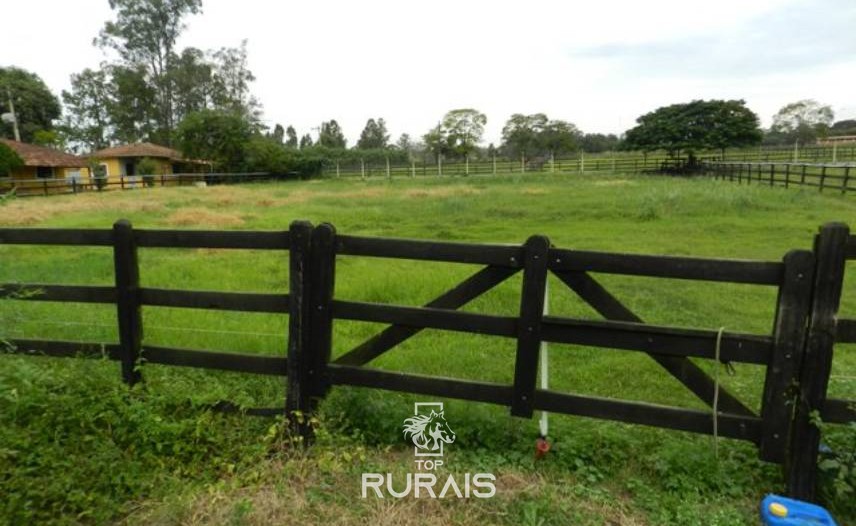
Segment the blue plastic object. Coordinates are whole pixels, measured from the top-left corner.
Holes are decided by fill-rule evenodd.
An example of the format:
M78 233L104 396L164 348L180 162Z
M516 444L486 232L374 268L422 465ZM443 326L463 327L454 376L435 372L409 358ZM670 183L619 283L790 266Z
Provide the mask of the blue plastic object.
M765 526L837 526L829 512L820 506L772 494L768 494L761 502L760 512L762 521Z

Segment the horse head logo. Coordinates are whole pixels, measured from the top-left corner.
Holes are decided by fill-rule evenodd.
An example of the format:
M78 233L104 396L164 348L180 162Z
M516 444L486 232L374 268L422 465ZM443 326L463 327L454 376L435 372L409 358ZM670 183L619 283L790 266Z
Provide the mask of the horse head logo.
M452 444L455 439L455 434L449 426L444 416L444 410L437 412L433 410L428 414L418 415L405 419L404 426L404 436L412 441L417 449L417 454L429 455L442 456L442 443Z

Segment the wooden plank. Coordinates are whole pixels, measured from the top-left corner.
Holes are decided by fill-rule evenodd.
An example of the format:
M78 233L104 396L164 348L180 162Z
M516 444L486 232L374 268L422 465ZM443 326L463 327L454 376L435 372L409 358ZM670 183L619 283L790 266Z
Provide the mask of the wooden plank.
M839 343L856 343L856 319L850 319L838 318L836 325L835 341Z
M312 286L309 297L311 317L309 322L312 338L311 355L308 361L307 379L309 396L314 397L313 403L327 394L330 384L327 366L330 361L332 351L333 303L335 281L336 245L336 232L334 226L324 223L313 229L310 256L310 282Z
M637 402L633 402L590 396L583 396L538 389L535 393L535 408L553 413L559 413L617 421L627 423L646 425L705 434L713 434L712 416L709 412ZM751 441L757 443L760 436L761 420L755 417L736 415L725 413L718 416L718 432L720 436Z
M219 370L266 375L285 376L287 372L287 363L286 358L279 356L271 356L186 349L146 345L142 350L142 356L145 363Z
M72 302L83 303L115 303L117 296L115 288L107 286L91 286L63 285L28 283L6 283L0 285L0 298L6 298L33 301Z
M856 236L850 236L847 241L846 250L846 258L849 260L856 260Z
M856 400L826 399L821 413L821 418L825 423L847 424L852 422L856 422Z
M457 309L495 287L517 272L517 270L504 267L489 266L480 270L447 292L427 303L424 307L438 309ZM388 328L357 346L352 350L336 359L334 363L345 365L363 365L423 330L423 327L413 327L393 326Z
M120 345L95 342L86 342L28 339L17 338L8 340L12 347L4 352L37 356L60 357L105 358L118 361L120 357Z
M803 349L806 333L806 321L810 314L812 285L814 276L814 256L810 251L794 250L787 253L783 260L785 267L784 283L779 291L774 328L774 349L767 366L761 416L764 422L759 454L762 460L780 463L785 460L795 396L792 388L799 380L799 366L802 361Z
M248 293L205 291L194 291L151 288L140 288L140 303L144 305L167 307L254 312L277 313L289 313L289 296L285 294L270 294Z
M547 276L548 253L550 246L549 239L543 236L533 236L528 239L524 247L525 253L523 283L520 301L519 317L517 321L517 343L514 378L514 385L511 412L513 416L531 418L534 406L534 394L536 383L538 362L540 351L543 313Z
M134 236L139 247L154 248L198 248L275 250L288 249L290 244L289 233L279 231L217 231L195 230L136 230Z
M549 316L544 318L542 330L542 339L550 342L638 351L675 356L687 356L713 359L715 355L715 345L718 331L699 329L690 329L631 322L600 321L553 317ZM721 360L757 364L767 364L773 349L773 338L749 334L724 332L721 344Z
M644 323L642 319L625 306L588 274L581 272L554 272L559 278L604 317L611 320ZM685 357L678 357L653 353L648 353L654 360L704 402L712 407L715 387L713 380L698 366ZM747 416L756 416L753 412L725 389L719 388L719 407L725 412Z
M45 245L55 245L76 246L80 245L91 246L111 246L113 242L112 238L113 232L109 230L79 229L55 229L33 228L0 228L0 244Z
M295 221L290 226L291 247L289 253L289 274L290 286L289 291L290 305L289 320L286 399L285 407L294 433L306 440L311 439L312 431L308 418L312 408L308 390L308 382L307 375L309 355L311 347L309 326L310 316L309 310L311 289L309 263L311 244L312 225L304 221Z
M332 363L328 366L332 383L338 385L346 385L372 388L425 395L491 403L507 406L511 404L512 392L511 386L485 382L469 381L440 377L401 373L363 367L357 367Z
M615 274L668 278L766 285L776 285L781 284L783 265L778 262L752 261L626 254L595 252L552 248L549 254L549 269L555 271L595 272Z
M429 261L439 261L489 265L516 268L522 268L523 248L519 246L504 245L472 244L432 241L349 236L337 236L337 253L342 255L365 256L389 258L398 258Z
M498 336L517 337L517 323L515 317L489 315L451 310L420 307L414 307L336 300L332 303L334 318L351 320L394 324L399 326L424 329L428 328Z
M117 294L117 316L118 320L120 344L122 351L122 380L132 386L142 379L140 372L137 368L140 354L143 335L141 311L139 301L139 270L136 247L132 227L128 220L119 220L113 226L115 287Z
M814 250L816 265L811 315L799 382L799 399L793 425L789 456L787 492L789 496L803 500L813 501L816 495L817 459L821 431L811 421L811 411L824 409L832 359L835 330L835 318L839 305L844 275L846 247L850 230L845 224L833 223L823 226L816 240Z

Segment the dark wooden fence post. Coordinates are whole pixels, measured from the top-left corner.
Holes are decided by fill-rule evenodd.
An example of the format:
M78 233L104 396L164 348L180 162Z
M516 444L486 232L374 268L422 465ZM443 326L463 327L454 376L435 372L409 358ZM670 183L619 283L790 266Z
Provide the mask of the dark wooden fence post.
M767 367L762 403L761 416L764 422L760 445L760 459L781 463L785 460L795 394L793 387L798 380L806 332L806 323L811 309L811 297L815 263L813 253L805 250L794 250L787 253L784 258L783 282L779 289L775 319L773 352Z
M821 169L820 183L819 190L821 193L823 190L825 185L825 181L826 177L827 168L824 164Z
M113 226L113 238L115 282L117 297L117 312L120 346L120 354L122 377L124 382L132 386L143 379L137 368L140 356L143 335L141 309L139 299L139 270L136 245L131 223L126 220L119 220Z
M790 163L785 164L785 189L789 188L790 180Z
M770 166L770 186L772 187L774 186L775 178L775 163L771 163Z
M308 365L307 377L309 384L309 393L315 403L326 395L331 384L327 371L327 365L330 361L332 349L332 333L333 325L332 308L335 280L336 234L334 226L326 223L313 229L310 254L311 312L310 327L312 350Z
M549 239L543 236L533 236L528 239L524 246L525 256L519 320L518 321L517 345L511 414L515 416L531 418L534 407L534 396L541 339L541 326L547 277L548 252L550 245Z
M312 430L309 420L311 409L311 403L308 391L308 366L307 362L310 358L310 340L309 313L311 288L309 262L310 256L312 227L310 223L302 221L294 221L290 226L289 271L289 324L287 368L286 413L291 423L292 431L305 441L311 438Z
M850 166L846 166L842 182L841 191L842 195L846 193L848 189L849 180L850 172Z
M836 319L843 284L849 228L845 224L831 223L822 227L814 245L816 264L811 314L799 381L799 393L793 426L788 473L788 496L810 501L815 499L817 472L817 458L820 439L820 430L812 421L813 414L822 409L825 401L832 361Z
M806 177L807 165L803 164L801 168L801 172L800 185L804 185L805 183Z

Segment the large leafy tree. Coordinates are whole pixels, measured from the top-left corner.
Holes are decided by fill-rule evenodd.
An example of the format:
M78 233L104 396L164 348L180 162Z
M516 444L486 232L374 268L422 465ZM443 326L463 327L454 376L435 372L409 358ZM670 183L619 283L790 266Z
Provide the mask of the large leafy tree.
M482 137L487 119L484 114L474 109L464 108L449 111L443 118L442 126L445 131L445 138L448 148L457 154L465 157L470 155L476 148Z
M176 57L175 49L178 38L185 28L184 21L186 16L200 12L202 4L201 0L109 0L110 7L116 14L116 19L107 22L94 42L102 48L110 48L117 51L123 62L134 69L142 69L156 95L156 124L163 137L169 140L173 128L174 118L174 88L169 75Z
M261 104L250 91L250 83L254 81L255 77L248 67L247 48L247 41L243 40L239 48L222 48L211 54L215 70L213 92L214 92L213 101L215 108L239 114L258 130L261 114Z
M847 119L845 120L837 121L830 127L829 136L856 135L856 119Z
M176 122L180 122L185 115L214 107L214 100L218 95L215 83L215 65L206 58L205 52L197 48L190 47L185 49L173 59L168 73L173 92L173 111Z
M346 140L340 126L335 119L326 122L322 122L319 134L318 144L325 147L344 149L346 146Z
M447 131L443 128L440 122L436 127L431 129L427 133L423 135L423 140L428 150L433 153L436 158L447 155L452 152L449 142Z
M286 136L285 145L290 148L298 148L298 139L296 131L293 126L289 125L286 129Z
M24 165L23 161L17 153L4 143L0 143L0 177L5 177L9 175L11 171Z
M560 154L575 151L578 147L579 139L582 135L578 128L572 123L560 120L549 120L540 133L538 138L538 142L544 153Z
M687 156L689 166L696 165L696 153L703 150L748 146L760 143L762 137L757 115L746 107L743 100L696 100L691 102L666 106L641 116L637 120L637 125L626 133L625 144L626 148L647 151L664 150L672 156L683 154Z
M503 147L507 153L517 156L524 156L536 154L541 150L541 134L547 126L549 121L546 115L542 113L537 113L531 115L513 114L506 123L502 130Z
M812 143L819 137L824 137L828 134L830 126L834 119L834 113L829 105L824 105L810 99L805 99L785 105L773 116L773 123L770 130L768 142L789 143L796 141L803 143Z
M112 130L111 139L121 143L129 143L146 140L167 144L169 143L166 130L158 126L157 94L155 90L146 80L146 74L143 68L119 65L109 67L112 95L108 108L111 118Z
M357 149L382 149L387 147L390 138L383 118L376 119L369 118L361 134L357 144Z
M620 139L615 134L590 133L586 133L580 137L580 148L586 152L597 153L618 149L620 145Z
M79 73L71 76L71 91L62 91L62 99L67 111L63 124L64 131L69 142L75 145L83 146L87 150L92 151L106 147L109 143L111 116L109 110L112 99L111 86L107 81L107 76L105 70L93 70L88 68Z
M53 120L60 118L61 110L59 100L48 88L38 75L16 67L0 67L0 113L5 113L10 111L6 89L8 89L12 99L18 122L19 131L23 142L32 142L36 133L41 130L53 130ZM0 134L7 138L14 138L13 124L0 121Z
M239 171L244 168L245 146L253 135L251 127L242 116L227 112L216 110L203 110L187 115L179 125L176 131L177 144L186 157L196 159L202 159L212 161L216 170Z

